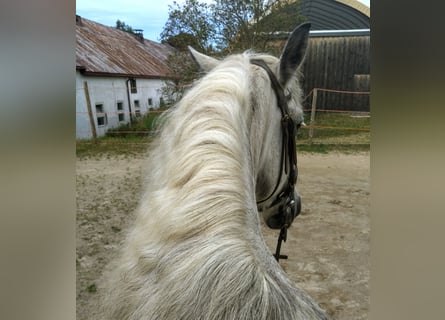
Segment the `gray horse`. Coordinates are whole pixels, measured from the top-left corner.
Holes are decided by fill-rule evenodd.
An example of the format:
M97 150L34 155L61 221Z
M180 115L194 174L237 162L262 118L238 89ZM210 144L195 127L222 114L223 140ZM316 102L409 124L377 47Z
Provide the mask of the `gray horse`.
M327 319L326 315L308 295L291 281L266 246L260 227L260 217L272 228L281 228L283 223L289 225L298 213L300 198L292 183L289 191L291 156L294 134L286 140L283 120L291 120L290 130L303 121L298 73L307 45L310 25L306 23L295 29L288 40L280 59L250 52L230 56L220 61L191 50L194 59L206 73L186 94L178 104L166 113L158 139L151 147L148 162L145 191L136 212L135 223L129 231L120 256L108 278L108 291L104 294L101 309L103 319L130 320L142 319L151 320L222 320ZM287 217L283 211L284 205L291 205ZM288 197L279 197L287 189ZM287 112L283 116L283 103ZM284 145L291 140L290 147Z

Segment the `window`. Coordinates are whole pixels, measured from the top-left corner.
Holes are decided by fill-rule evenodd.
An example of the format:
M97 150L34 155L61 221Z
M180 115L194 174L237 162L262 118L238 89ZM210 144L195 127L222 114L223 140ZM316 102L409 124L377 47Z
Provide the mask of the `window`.
M124 112L123 103L122 101L118 101L117 104L118 118L119 122L121 122L125 121L125 116Z
M104 114L104 108L102 103L95 105L96 109L96 113L97 123L98 126L103 126L107 125L107 116L105 112Z
M151 106L153 105L153 99L152 98L148 98L148 105Z
M134 100L134 106L135 110L134 110L136 117L140 117L141 116L141 112L140 107L139 100Z
M131 93L137 93L136 79L132 78L130 80L130 85Z

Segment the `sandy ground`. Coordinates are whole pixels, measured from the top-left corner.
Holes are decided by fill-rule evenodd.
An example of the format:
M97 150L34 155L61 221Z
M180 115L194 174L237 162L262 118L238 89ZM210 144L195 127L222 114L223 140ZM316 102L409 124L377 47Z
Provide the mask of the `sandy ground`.
M369 311L370 228L369 211L370 207L369 180L370 175L369 160L369 152L349 154L336 153L320 154L301 153L298 157L299 169L298 187L302 198L302 212L289 230L287 242L282 244L282 253L289 256L289 260L280 260L280 264L292 280L308 292L327 312L332 319L353 320L367 319ZM104 156L99 158L81 159L77 160L77 246L76 250L77 280L77 320L88 319L100 288L100 277L105 265L113 258L124 235L125 229L132 220L132 214L140 195L144 160L142 156L133 157ZM270 249L274 252L279 231L262 228Z

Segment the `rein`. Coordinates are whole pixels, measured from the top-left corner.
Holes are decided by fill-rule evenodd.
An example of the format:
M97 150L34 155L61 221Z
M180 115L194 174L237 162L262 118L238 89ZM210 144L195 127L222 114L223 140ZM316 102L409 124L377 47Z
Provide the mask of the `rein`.
M287 229L292 221L298 213L297 206L294 197L294 188L298 173L297 168L296 145L295 141L296 135L295 125L290 117L288 105L288 100L290 97L285 95L283 88L275 75L263 60L255 59L251 59L251 64L256 65L262 68L267 72L277 99L277 104L281 112L282 117L281 122L283 135L282 136L282 146L280 170L280 175L272 192L267 198L257 202L259 204L271 199L276 192L283 176L283 166L287 179L287 184L274 200L271 205L272 206L280 202L285 198L285 204L279 208L279 214L284 215L284 223L281 229L277 244L276 251L274 255L278 262L280 258L287 259L287 255L280 255L281 245L282 241L286 241L287 237Z

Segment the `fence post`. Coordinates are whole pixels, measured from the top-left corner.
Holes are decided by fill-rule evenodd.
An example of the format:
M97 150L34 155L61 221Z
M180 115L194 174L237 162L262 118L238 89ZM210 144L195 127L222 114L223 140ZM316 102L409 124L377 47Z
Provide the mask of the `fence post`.
M93 139L96 140L97 136L95 124L93 115L92 110L91 103L90 99L88 86L87 81L84 81L84 88L87 105L88 112Z
M317 93L318 89L314 87L313 91L313 95L311 109L310 127L309 130L309 140L312 141L313 133L313 128L312 126L315 120L316 105L317 99Z

